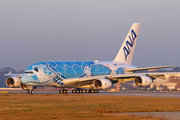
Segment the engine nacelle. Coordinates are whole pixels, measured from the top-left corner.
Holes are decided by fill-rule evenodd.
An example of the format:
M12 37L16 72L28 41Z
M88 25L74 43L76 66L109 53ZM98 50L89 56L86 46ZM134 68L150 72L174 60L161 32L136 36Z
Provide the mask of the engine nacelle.
M147 76L142 75L140 76L135 77L135 83L136 85L144 87L147 86L151 85L152 81L153 82L151 78Z
M16 88L20 87L21 82L19 77L10 77L6 79L6 84L7 86L12 88Z
M99 79L95 81L94 82L94 87L97 89L106 89L111 87L112 86L112 82L110 80L106 79Z
M6 84L7 86L12 88L16 88L20 87L25 90L26 90L31 89L28 87L30 86L27 86L21 83L20 78L18 77L9 77L8 79L7 77ZM30 88L32 89L36 89L38 87L34 86L32 87L34 88Z

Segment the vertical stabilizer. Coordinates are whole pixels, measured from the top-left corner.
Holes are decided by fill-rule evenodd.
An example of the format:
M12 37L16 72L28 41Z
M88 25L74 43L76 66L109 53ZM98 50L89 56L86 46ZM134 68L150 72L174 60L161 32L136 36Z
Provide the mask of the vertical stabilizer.
M120 49L115 59L114 58L114 62L121 62L125 63L129 65L131 64L135 48L138 35L140 27L140 23L134 23L130 29Z

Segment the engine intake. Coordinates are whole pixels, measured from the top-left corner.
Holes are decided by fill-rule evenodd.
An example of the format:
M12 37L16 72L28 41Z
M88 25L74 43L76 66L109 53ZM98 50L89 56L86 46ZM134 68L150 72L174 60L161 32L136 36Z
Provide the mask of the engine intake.
M94 82L94 87L97 89L106 89L111 87L112 86L112 82L110 80L106 79L99 79Z
M8 79L7 77L6 84L8 87L15 88L20 87L21 81L20 83L20 78L16 77L9 77Z
M135 77L135 83L136 85L144 87L147 86L151 85L152 81L152 79L151 78L147 76L142 75L140 76Z

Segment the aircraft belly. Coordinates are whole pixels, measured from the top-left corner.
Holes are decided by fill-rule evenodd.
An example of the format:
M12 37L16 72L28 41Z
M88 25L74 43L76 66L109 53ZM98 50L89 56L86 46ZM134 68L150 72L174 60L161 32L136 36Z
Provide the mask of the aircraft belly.
M31 82L31 81L27 83L26 84L26 85L33 86L47 86L51 84L52 83L54 82L50 79L48 80L45 81L45 80L38 82Z

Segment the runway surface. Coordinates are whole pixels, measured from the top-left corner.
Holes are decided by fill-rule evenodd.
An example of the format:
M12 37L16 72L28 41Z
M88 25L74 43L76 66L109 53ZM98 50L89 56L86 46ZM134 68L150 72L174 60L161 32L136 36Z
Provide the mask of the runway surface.
M130 113L125 113L126 114L140 116L149 116L154 117L165 118L171 120L180 120L180 112L134 112ZM120 115L123 114L125 114L123 113L116 113Z
M142 97L157 97L172 98L180 98L180 92L176 91L177 92L151 92L147 91L149 92L140 91L136 92L138 91L134 92L133 91L131 92L127 91L121 92L105 92L101 91L100 93L73 93L69 92L68 94L72 94L87 95L101 95L116 96L127 96ZM40 91L34 90L34 94L61 94L57 91ZM14 91L10 90L6 90L6 91L11 92L16 92L17 94L20 93L27 93L27 91L21 90L16 91L12 90Z
M180 98L180 92L101 92L103 93L99 93L99 95L105 95L120 96L132 96L141 97L139 96L143 97L141 96L146 97L158 97L173 98Z
M98 93L76 93L74 94L91 95L102 95L117 96L130 96L141 97L139 96L144 97L157 97L172 98L180 98L180 92L102 92ZM34 91L34 94L59 94L57 90L57 92L38 92ZM71 92L67 94L72 94Z

